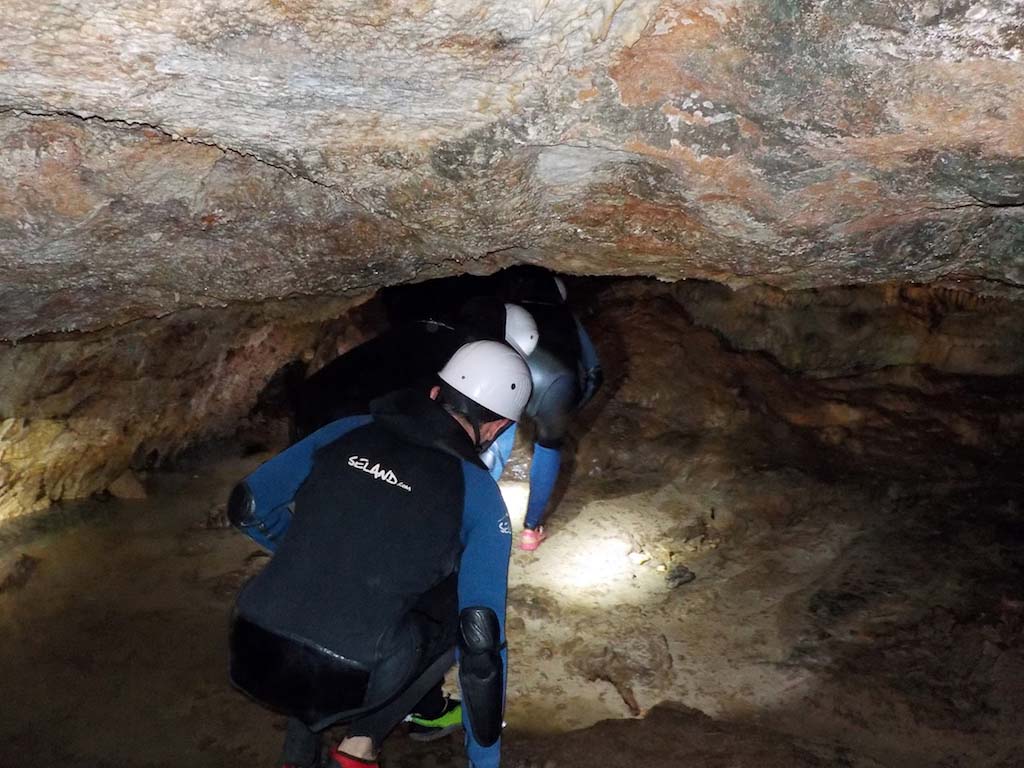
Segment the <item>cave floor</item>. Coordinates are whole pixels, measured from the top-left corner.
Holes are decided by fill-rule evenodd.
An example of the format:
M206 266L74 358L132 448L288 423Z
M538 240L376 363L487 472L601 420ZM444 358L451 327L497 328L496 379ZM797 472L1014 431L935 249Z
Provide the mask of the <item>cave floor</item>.
M510 580L509 617L510 672L506 764L514 766L590 766L622 757L656 766L1021 766L1019 731L1024 719L1024 530L1011 492L988 481L983 487L889 487L884 491L832 486L790 469L742 467L702 445L670 482L618 495L583 481L571 485L550 523L551 537L536 554L514 552ZM225 636L231 601L238 588L266 560L248 540L223 526L222 501L232 483L261 460L220 457L196 463L191 470L152 474L148 501L93 501L66 507L55 518L0 540L0 677L5 698L0 726L0 763L81 766L271 766L282 739L283 722L234 691L227 682ZM463 764L458 737L420 746L397 733L384 745L387 764L420 768ZM525 506L522 457L502 487L515 522Z

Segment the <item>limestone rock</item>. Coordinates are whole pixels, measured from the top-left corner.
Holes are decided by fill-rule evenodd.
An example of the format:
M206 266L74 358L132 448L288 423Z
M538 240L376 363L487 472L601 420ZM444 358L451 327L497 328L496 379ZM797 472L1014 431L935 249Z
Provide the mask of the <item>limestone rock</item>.
M114 497L127 500L143 500L147 498L147 494L144 486L137 476L129 470L126 470L108 486L108 490Z
M572 272L694 277L791 287L902 280L941 281L987 290L1017 290L1024 282L1024 131L1024 61L1021 35L1024 7L1015 2L828 3L823 0L644 0L614 4L601 0L332 2L328 0L191 0L156 4L143 0L7 0L0 22L0 174L0 338L98 328L190 308L313 294L344 293L459 271L489 271L512 259L542 262Z
M674 768L679 765L726 766L730 768L818 768L825 765L847 765L853 768L880 768L881 764L867 756L853 753L837 744L820 743L775 732L754 725L715 720L695 710L673 703L665 703L654 708L641 720L605 721L587 729L520 744L514 742L508 750L510 764L516 766L540 766L551 760L562 768L583 768L591 765L603 755L642 755L646 764L656 768Z
M729 454L741 465L766 468L792 465L825 477L862 473L867 481L911 475L943 481L975 477L1002 464L1018 467L1024 438L1024 373L1020 368L1020 307L979 303L918 318L919 308L942 305L943 288L883 307L881 287L826 292L815 297L787 294L775 306L761 301L763 291L740 292L729 298L722 287L699 290L636 284L610 289L598 298L601 307L589 324L607 375L607 382L575 427L579 442L576 458L578 482L591 482L620 493L663 486L668 478L720 477L715 494L699 500L667 495L664 503L683 505L679 517L688 520L686 529L644 536L642 544L673 542L684 553L693 526L727 527L747 515L737 503L721 497L745 482L734 470L706 464L714 454ZM874 306L861 321L871 329L869 345L851 339L847 317L858 306ZM785 520L794 512L763 493L755 516ZM723 329L714 331L693 325L691 314ZM815 327L817 336L804 340L799 328ZM764 352L777 353L791 368L784 367ZM731 510L724 519L714 519L716 509ZM943 348L954 350L951 357L936 355ZM955 329L957 344L947 341Z
M312 361L332 356L340 343L352 343L359 335L357 320L348 327L338 319L351 302L329 300L271 307L184 311L166 319L141 321L105 331L0 348L0 478L0 520L46 508L52 500L81 497L106 488L119 493L124 483L113 485L129 466L153 466L193 444L215 437L232 435L278 370L313 349Z
M40 564L40 559L22 552L5 570L3 577L0 581L0 595L6 592L23 588L29 581Z
M966 291L940 287L893 284L785 292L759 285L733 291L718 284L686 280L676 285L673 293L695 322L724 336L737 349L768 353L789 371L825 378L901 366L924 366L950 374L1008 376L1024 374L1024 303L980 296Z

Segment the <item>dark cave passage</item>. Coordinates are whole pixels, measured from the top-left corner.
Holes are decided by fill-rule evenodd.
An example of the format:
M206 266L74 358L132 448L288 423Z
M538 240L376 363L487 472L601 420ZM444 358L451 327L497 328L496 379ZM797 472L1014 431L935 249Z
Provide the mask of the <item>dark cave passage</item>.
M590 765L603 753L643 743L653 765L820 766L981 766L1007 768L1017 764L1019 713L1024 705L1024 534L1021 447L1024 426L1023 309L1009 300L973 300L924 286L870 286L788 294L758 287L734 291L712 283L569 278L569 292L600 353L608 382L573 424L569 464L545 545L535 553L513 551L507 633L511 657L505 746L508 765ZM183 451L167 450L158 467L146 441L109 450L105 463L127 455L146 497L134 501L105 494L15 518L4 526L0 577L0 673L8 698L0 725L0 763L24 758L73 766L247 765L268 762L279 748L284 721L234 692L227 681L225 635L232 599L242 583L266 564L266 556L225 523L224 504L231 484L288 443L288 378L347 350L436 297L437 285L398 289L304 333L302 349L245 346L232 360L260 361L265 386L255 408L217 438ZM81 390L102 380L103 344L120 345L122 355L148 343L128 331L93 341L77 378L32 406L68 424L98 408ZM462 764L460 738L419 746L398 733L384 747L390 765L421 768ZM529 455L523 434L500 486L517 529L522 523ZM176 336L167 341L166 354L204 353ZM441 291L476 290L476 278L442 285ZM141 363L143 385L149 366L173 365L158 354ZM125 395L114 412L143 408ZM188 398L165 405L167 414L184 409ZM272 328L261 337L285 339L290 332Z

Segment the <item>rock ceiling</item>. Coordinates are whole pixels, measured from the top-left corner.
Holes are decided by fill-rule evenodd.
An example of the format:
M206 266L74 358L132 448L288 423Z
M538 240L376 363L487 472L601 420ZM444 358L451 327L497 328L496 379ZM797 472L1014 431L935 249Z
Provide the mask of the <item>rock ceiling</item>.
M0 339L97 328L192 307L359 291L380 285L531 259L576 272L758 280L784 287L898 280L943 281L988 287L1024 285L1024 8L1023 0L522 0L4 0L0 16Z

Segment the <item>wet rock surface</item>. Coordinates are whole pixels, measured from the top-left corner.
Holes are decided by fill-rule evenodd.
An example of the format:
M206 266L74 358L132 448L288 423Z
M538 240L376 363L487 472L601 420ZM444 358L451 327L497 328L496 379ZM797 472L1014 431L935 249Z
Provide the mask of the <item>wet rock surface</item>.
M228 435L248 443L247 430L258 439L287 437L286 413L254 409L268 391L287 389L289 376L299 375L364 339L376 321L372 308L354 307L346 300L288 302L274 306L179 312L162 320L141 321L100 332L40 339L0 349L0 521L44 509L56 500L78 498L105 491L137 497L146 491L123 474L131 467L146 472L191 446Z
M25 587L40 564L40 558L25 554L20 554L0 578L0 594Z
M514 768L582 768L593 766L596 755L605 755L612 759L642 761L645 765L672 767L689 764L710 768L821 768L840 765L852 768L875 768L881 764L868 757L852 754L838 744L817 743L776 733L753 726L713 720L700 712L680 705L658 705L639 721L605 721L584 730L563 736L541 739L527 747L513 743L509 750L512 756L508 764ZM528 757L517 757L524 752Z
M179 310L300 295L349 293L461 271L490 271L510 260L538 261L569 272L769 282L787 288L898 280L966 282L986 291L1021 289L1024 73L1019 2L915 0L896 3L797 2L793 0L641 0L637 2L413 0L338 4L324 0L260 0L213 5L203 0L161 4L118 0L8 1L0 27L6 45L0 69L0 296L0 339L104 327Z

